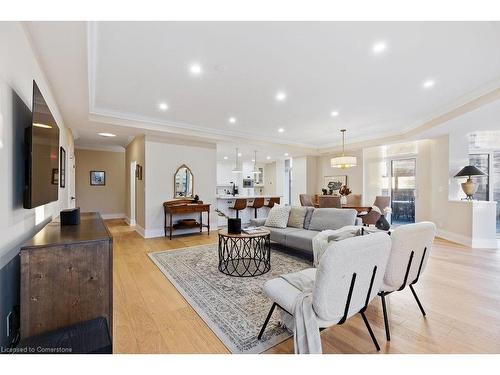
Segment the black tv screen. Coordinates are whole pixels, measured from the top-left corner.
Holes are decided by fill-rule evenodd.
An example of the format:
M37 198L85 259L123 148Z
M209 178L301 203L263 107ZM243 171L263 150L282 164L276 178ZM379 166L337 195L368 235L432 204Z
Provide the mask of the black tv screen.
M59 129L55 120L35 81L33 81L33 90L32 121L25 131L26 161L24 199L24 208L34 208L58 200L59 174Z

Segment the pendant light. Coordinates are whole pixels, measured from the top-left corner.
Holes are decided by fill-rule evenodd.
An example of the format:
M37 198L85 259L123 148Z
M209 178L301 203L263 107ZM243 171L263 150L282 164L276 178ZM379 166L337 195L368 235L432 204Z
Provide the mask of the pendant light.
M239 155L238 148L236 148L236 155L235 162L235 166L232 171L234 173L242 173L242 169L239 166Z
M257 159L256 154L257 156L257 152L255 149L254 154L254 168L252 173L255 174L260 174L260 170L257 167Z
M346 156L345 153L345 135L346 129L342 129L341 131L342 135L342 155L337 157L331 158L331 167L334 168L339 168L344 169L357 166L357 158L354 156Z

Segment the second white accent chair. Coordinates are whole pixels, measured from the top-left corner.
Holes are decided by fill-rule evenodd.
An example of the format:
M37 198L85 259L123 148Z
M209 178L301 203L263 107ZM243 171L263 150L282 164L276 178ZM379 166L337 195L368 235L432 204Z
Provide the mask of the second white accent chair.
M391 232L392 246L382 285L379 292L382 302L385 327L387 340L390 340L390 330L385 297L391 293L398 291L402 291L408 285L423 315L427 315L413 287L418 281L426 266L429 256L436 231L435 223L429 222L420 222L420 223L404 225L397 228Z
M320 329L315 332L319 335L319 330L342 323L355 314L360 313L376 349L380 350L377 340L364 313L368 305L376 296L382 285L391 246L391 237L384 233L376 233L365 236L360 236L333 243L324 253L318 268L309 268L295 274L283 275L311 280L312 309L315 320L314 325ZM261 338L276 306L294 316L302 305L297 302L301 295L308 292L300 289L281 277L265 282L264 290L273 303L258 337Z

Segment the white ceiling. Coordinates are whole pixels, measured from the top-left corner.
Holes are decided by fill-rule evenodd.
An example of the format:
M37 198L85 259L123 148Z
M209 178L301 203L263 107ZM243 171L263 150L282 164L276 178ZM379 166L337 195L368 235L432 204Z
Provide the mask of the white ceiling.
M80 143L127 145L132 135L142 133L155 134L166 132L204 137L227 142L242 139L314 149L319 149L340 143L339 129L348 128L348 142L377 138L411 129L439 114L500 86L500 23L481 22L103 22L86 24L81 22L27 22L26 26L41 59L66 123L78 132ZM189 65L194 62L201 64L204 72L197 77L189 74ZM377 56L372 51L373 43L386 41L388 49ZM104 131L119 134L115 139L103 139L95 134ZM429 78L436 80L435 87L426 91L421 85ZM278 90L286 91L287 99L278 103L274 97ZM170 108L164 112L158 111L158 103L166 101ZM229 116L237 117L236 125L228 122ZM334 109L341 114L334 118L329 115ZM278 133L278 127L284 127L285 133Z

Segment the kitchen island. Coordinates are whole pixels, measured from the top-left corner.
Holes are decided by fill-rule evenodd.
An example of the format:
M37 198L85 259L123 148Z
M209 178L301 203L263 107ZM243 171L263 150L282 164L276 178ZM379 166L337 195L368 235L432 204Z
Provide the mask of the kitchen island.
M282 197L275 195L234 195L221 194L216 196L217 200L217 209L229 217L235 217L235 211L228 208L233 206L235 199L247 199L247 206L253 204L254 199L259 198L264 198L264 205L268 203L269 199L273 197L278 197L282 200ZM248 208L241 211L239 215L241 219L243 225L247 225L254 216L254 208ZM258 209L258 218L264 218L268 216L269 210L267 206ZM227 222L226 218L219 216L218 219L218 227L227 227Z

